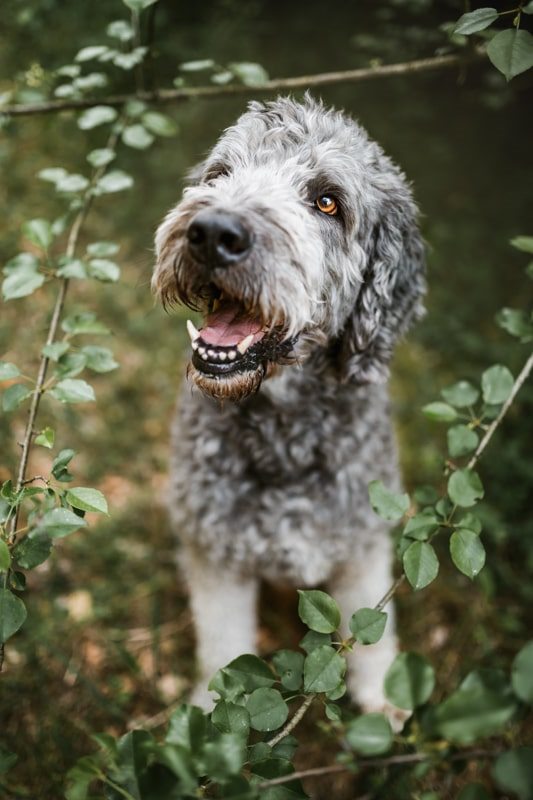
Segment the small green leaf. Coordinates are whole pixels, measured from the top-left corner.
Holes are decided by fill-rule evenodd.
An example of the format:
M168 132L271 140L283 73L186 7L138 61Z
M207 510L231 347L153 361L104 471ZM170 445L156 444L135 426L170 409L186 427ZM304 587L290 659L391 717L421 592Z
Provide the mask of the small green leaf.
M350 746L359 754L365 756L372 756L381 755L389 751L393 743L393 733L389 722L383 714L379 713L369 713L358 717L349 723L346 730L346 738Z
M53 361L57 361L69 350L69 346L68 342L57 342L52 344L43 346L41 353Z
M403 564L405 573L413 589L419 590L430 584L437 576L439 569L439 563L435 552L431 544L423 541L414 541L403 554Z
M143 150L149 147L154 141L154 136L141 124L134 124L125 128L122 133L122 140L126 145L135 149Z
M469 35L485 29L498 19L498 13L496 9L491 7L485 7L463 14L455 25L453 32L454 34Z
M89 244L87 247L87 255L96 258L106 258L114 255L119 251L120 247L117 243L108 241L100 241Z
M89 181L85 176L78 174L69 174L57 181L56 186L57 191L65 193L77 193L85 191L89 185Z
M39 524L39 530L44 530L49 538L62 538L87 525L86 520L66 508L56 508L45 513ZM73 503L69 500L73 506L80 508L80 506ZM99 510L101 509L87 508L86 510Z
M89 263L88 272L91 277L103 282L117 282L120 277L120 269L117 264L107 259L92 259Z
M290 691L295 691L301 688L303 678L304 654L286 649L277 651L274 655L272 660L275 668L280 677L280 680L284 688Z
M353 614L349 623L351 632L355 638L360 644L365 645L373 644L380 640L384 631L387 619L387 613L371 608L361 608Z
M492 63L509 81L517 75L527 70L533 66L533 36L526 30L514 28L501 31L492 38L487 47L487 53Z
M522 310L507 308L502 308L496 316L496 320L500 327L507 331L510 334L521 339L522 342L530 342L533 338L533 324L528 314Z
M152 133L158 136L167 137L171 137L175 135L178 129L174 120L169 117L158 112L148 111L142 115L142 124Z
M102 45L97 45L93 46L90 46L83 48L79 51L75 57L75 61L79 62L83 62L96 59L108 52L109 47Z
M32 394L32 390L25 385L20 383L18 384L14 384L8 387L4 392L2 396L2 407L4 411L8 413L14 410Z
M67 176L68 172L64 168L60 167L45 168L36 174L41 179L55 184L62 179Z
M120 19L112 22L107 26L106 31L107 35L113 38L115 38L122 42L127 42L134 38L134 31L132 26L125 20Z
M449 423L455 421L458 416L457 411L450 404L439 401L428 404L421 409L425 416L433 421Z
M52 542L49 536L32 532L18 543L13 550L13 557L18 565L24 569L32 569L47 560L50 555L52 547Z
M409 652L399 654L387 671L384 682L385 695L390 702L401 709L412 710L427 702L433 691L435 684L435 676L433 668L425 659L416 653Z
M72 315L64 319L61 324L62 330L70 335L91 334L102 334L104 335L109 333L109 329L98 321L95 314L87 312Z
M86 381L78 379L67 378L59 381L49 393L55 398L61 402L66 403L75 403L90 402L95 400L94 389Z
M222 672L238 682L242 686L244 691L251 692L256 688L269 687L275 682L275 678L271 670L263 660L252 654L244 654L235 659L223 668ZM214 686L212 690L219 691Z
M317 647L306 658L304 664L304 692L315 692L319 693L332 691L337 688L343 677L346 669L346 660L331 647L326 645Z
M462 408L471 406L475 404L479 397L479 390L467 381L462 380L447 388L442 390L441 393L446 402L457 408Z
M52 474L59 482L69 482L73 477L68 472L67 466L75 455L75 451L71 449L63 449L57 455L52 464Z
M449 429L447 433L448 448L451 458L457 458L466 455L474 451L478 445L479 439L477 433L466 425L457 425Z
M441 523L432 508L421 512L415 515L408 520L403 530L403 536L413 539L423 541L428 539L431 535L437 531Z
M533 236L519 236L512 239L510 243L513 247L521 251L526 253L533 254Z
M38 270L40 262L38 258L33 253L23 252L18 254L7 262L3 270L4 274L8 275L21 269L25 269L30 271L34 271Z
M181 63L179 66L180 71L187 72L191 72L202 71L215 68L215 62L211 59L203 59L201 60L195 60Z
M310 630L309 630L299 643L299 646L308 654L318 647L331 644L331 636L328 634L323 634Z
M22 232L27 239L37 246L46 251L54 239L50 223L44 219L34 219L27 222L22 225Z
M80 116L78 120L78 127L83 130L89 130L103 124L113 122L117 117L117 112L115 108L103 105L97 105L85 110Z
M17 366L10 362L0 361L0 381L10 380L11 379L19 376L20 372Z
M476 472L470 469L464 469L453 472L448 481L448 494L452 502L457 505L463 507L470 507L475 505L477 501L484 496L484 490L481 480Z
M137 65L141 63L147 52L147 47L139 46L127 53L123 53L115 51L114 50L112 60L114 65L125 70L130 70Z
M332 633L338 628L341 618L340 611L334 599L324 592L317 590L298 590L299 598L298 612L301 619L310 629L320 633Z
M511 676L511 681L514 692L525 703L533 704L533 640L527 643L518 653L513 662Z
M499 365L495 365L483 373L482 378L482 384L483 398L486 404L502 404L508 397L513 387L514 379L512 374L507 367Z
M486 553L478 534L470 530L461 528L453 533L450 539L450 553L455 566L464 574L471 579L477 576L485 564Z
M109 349L91 345L81 348L81 354L85 357L86 365L88 368L98 373L106 373L116 369L119 365L115 360L112 353Z
M213 724L219 731L227 733L235 733L247 737L250 726L250 717L248 712L244 707L221 699L216 705L211 715L211 720Z
M250 717L250 725L254 730L261 731L272 731L282 726L285 722L288 716L289 709L280 692L274 689L265 687L256 689L252 692L248 699L246 708Z
M97 168L105 166L113 161L116 157L114 150L107 148L98 148L91 151L87 156L87 160L93 167Z
M229 64L228 68L244 85L253 87L256 86L261 86L268 82L269 77L267 72L262 65L254 62L235 62Z
M2 292L4 300L16 299L28 296L43 285L45 281L45 276L31 268L22 268L7 275L2 284Z
M91 512L108 513L108 506L104 495L96 489L83 487L72 487L66 494L66 499L69 504L74 507L81 510Z
M25 621L27 614L25 606L21 599L11 593L8 589L0 588L0 643L5 643L12 635L18 631Z
M470 512L467 512L461 519L454 523L456 528L465 528L474 532L479 535L482 530L482 525L481 520L477 516Z
M7 545L4 541L0 539L0 572L6 571L10 568L11 564L11 557L9 549Z
M515 793L520 800L532 800L533 794L533 748L524 746L502 753L497 759L493 767L493 775L496 782L502 791Z
M121 170L113 170L102 177L98 182L96 187L99 194L113 193L129 189L133 186L133 178L129 175Z
M390 491L384 485L380 480L374 480L368 486L368 491L371 505L375 513L384 519L394 521L398 520L406 513L409 508L410 503L408 495Z
M328 719L334 722L340 722L342 719L342 712L339 706L335 704L327 702L329 703L325 703L324 708L326 716Z
M86 264L80 259L61 257L59 260L59 267L56 274L60 277L64 278L82 280L88 278Z
M49 427L45 427L35 438L35 444L44 447L48 449L52 449L55 439L55 433L53 429Z

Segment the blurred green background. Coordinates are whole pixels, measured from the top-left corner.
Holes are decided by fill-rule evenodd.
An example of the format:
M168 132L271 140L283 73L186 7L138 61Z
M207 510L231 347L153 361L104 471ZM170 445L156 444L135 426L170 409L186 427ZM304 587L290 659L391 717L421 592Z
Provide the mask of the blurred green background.
M28 622L9 645L0 687L0 742L20 755L8 783L14 797L59 798L65 772L78 756L93 750L90 733L105 730L120 733L137 722L157 726L191 684L193 639L183 586L175 571L175 541L164 510L170 420L187 349L183 312L165 313L153 303L149 288L154 230L165 211L179 198L184 172L210 148L221 130L245 108L245 96L166 107L181 131L142 152L121 148L117 165L135 176L135 190L99 199L91 212L82 240L119 240L123 280L119 285L87 284L69 291L68 310L94 309L113 332L111 343L121 370L95 379L96 405L56 407L44 400L39 420L58 429L57 449L73 446L79 453L71 465L78 485L97 485L108 497L112 516L58 544L54 558L28 576ZM524 275L525 256L507 246L513 236L533 233L531 189L532 72L508 84L485 62L461 74L454 70L322 88L322 99L353 114L399 163L413 182L428 248L429 278L428 315L400 348L394 361L393 397L407 488L429 482L441 485L445 435L421 416L420 406L438 397L441 388L462 377L478 382L482 370L498 361L517 373L528 352L497 327L493 315L503 306L523 306L531 289ZM441 26L463 12L462 3L396 0L332 4L311 0L208 0L195 4L160 0L152 18L154 49L148 72L149 86L170 87L181 62L193 59L260 62L272 77L315 73L428 56L448 44ZM488 564L474 585L443 562L441 579L418 596L405 589L399 597L400 625L404 644L427 654L437 668L443 692L474 664L507 665L528 635L527 603L532 601L533 554L531 517L533 390L527 385L484 459L482 469L487 498L483 508ZM0 38L0 92L15 89L20 102L47 97L55 71L82 47L103 42L106 24L129 14L120 0L63 3L58 0L11 0L3 10ZM105 143L104 130L79 131L74 113L11 120L0 133L1 256L3 263L22 248L20 224L33 217L55 218L64 208L49 186L34 176L43 167L56 166L87 174L86 152ZM14 361L32 376L52 306L52 286L28 298L0 306L0 358ZM298 642L294 596L265 590L261 637L263 653ZM0 481L12 475L25 418L23 410L0 420ZM324 762L324 743L312 742L301 757L306 766ZM109 71L111 90L131 90L132 74ZM344 777L323 785L323 791L351 798ZM33 458L31 475L47 469L52 457L42 449ZM200 73L191 82L208 80Z

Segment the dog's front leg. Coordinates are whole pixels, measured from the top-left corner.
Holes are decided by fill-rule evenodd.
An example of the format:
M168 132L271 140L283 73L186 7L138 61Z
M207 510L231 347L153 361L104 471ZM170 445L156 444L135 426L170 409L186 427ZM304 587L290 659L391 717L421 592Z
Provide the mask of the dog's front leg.
M341 635L346 638L350 636L349 621L356 610L366 607L374 607L385 594L392 584L392 548L388 533L374 534L372 542L357 560L348 561L337 570L330 581L330 590L340 607L342 618ZM347 658L348 663L347 686L351 698L360 705L365 712L381 711L387 714L395 729L399 729L409 715L394 707L386 700L383 689L384 677L398 650L395 629L395 614L392 602L386 608L388 616L384 633L380 641L372 645L356 645Z
M207 688L209 682L217 671L239 655L256 652L256 628L257 580L243 576L224 567L214 564L188 548L184 548L180 560L189 587L191 608L196 635L198 676L191 698L192 703L208 710L213 706L213 698Z

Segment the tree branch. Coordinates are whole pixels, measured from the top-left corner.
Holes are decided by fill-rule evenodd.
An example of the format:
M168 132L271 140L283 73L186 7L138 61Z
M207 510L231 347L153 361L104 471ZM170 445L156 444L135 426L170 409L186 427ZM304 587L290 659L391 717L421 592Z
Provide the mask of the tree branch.
M314 700L316 696L315 694L309 694L295 713L291 719L281 731L269 740L266 743L272 748L293 731L292 730L296 727L303 717Z
M27 104L17 104L0 107L0 113L11 116L22 116L85 109L100 104L116 107L121 107L130 100L139 99L152 103L172 104L197 99L214 99L223 97L275 92L344 83L354 83L379 78L407 75L448 68L461 67L469 63L481 60L486 53L482 47L474 50L456 55L437 56L392 64L343 71L339 71L270 80L258 86L237 85L192 87L107 96L96 98L88 98L68 100L56 100Z

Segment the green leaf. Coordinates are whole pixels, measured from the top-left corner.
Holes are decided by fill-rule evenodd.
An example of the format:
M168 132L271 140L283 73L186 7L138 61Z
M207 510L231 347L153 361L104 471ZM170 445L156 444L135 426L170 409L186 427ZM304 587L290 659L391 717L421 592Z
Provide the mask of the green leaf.
M52 449L55 439L55 433L53 429L49 427L45 427L35 438L35 444L44 447L48 449Z
M507 308L502 308L496 316L496 320L499 326L510 334L521 339L523 343L533 340L533 325L528 314L522 310Z
M491 800L490 796L484 786L479 783L473 783L463 787L456 800Z
M308 654L318 647L331 644L331 636L328 634L324 634L318 633L310 629L300 642L299 646Z
M34 219L24 223L22 226L22 232L27 239L37 246L46 251L54 239L50 223L44 219Z
M122 133L122 140L126 145L135 149L143 150L149 147L154 141L154 136L141 124L134 124L125 128Z
M439 563L435 551L431 544L423 541L414 541L403 554L403 564L405 573L413 589L419 590L430 584L437 576L439 569Z
M18 755L14 753L10 752L6 750L0 746L0 775L7 773L16 763L18 760Z
M62 179L68 175L68 171L61 167L52 167L50 168L46 168L38 172L37 176L42 180L48 181L55 184Z
M324 645L316 648L306 657L304 664L304 692L328 692L337 688L343 677L346 669L346 660L341 656L330 646Z
M80 259L61 257L59 260L59 267L56 274L60 277L72 279L83 280L88 277L85 263Z
M499 365L495 365L483 373L482 378L482 388L484 401L488 404L500 404L506 401L510 394L513 386L514 380L513 376L507 367Z
M66 500L72 506L78 509L91 512L108 513L108 506L104 495L96 489L83 487L72 487L66 494Z
M99 105L86 109L80 116L78 120L78 127L83 130L89 130L106 123L113 122L117 117L117 112L115 108L103 105Z
M26 269L36 271L39 267L40 261L33 253L23 252L18 254L7 262L3 270L4 274L8 275L21 269Z
M66 403L75 403L90 402L96 400L94 390L86 381L78 379L67 378L59 381L49 393L55 398L61 402Z
M89 185L89 181L85 176L78 174L70 174L57 181L56 186L57 191L65 193L76 193L83 192Z
M251 87L264 85L269 79L268 73L262 65L254 62L235 62L228 65L229 70L245 85Z
M103 282L117 282L120 277L120 269L117 264L109 260L97 258L98 259L92 259L89 263L88 272L90 276Z
M116 157L114 150L107 148L98 148L91 151L87 156L87 160L92 166L96 168L105 166L113 161Z
M416 653L409 652L399 654L387 671L384 682L385 695L392 704L402 709L411 710L427 702L433 691L435 684L435 676L433 668L425 659Z
M479 397L479 390L467 381L462 380L447 388L442 390L441 393L447 403L457 408L462 408L471 406L475 404Z
M175 135L178 129L174 120L167 116L155 111L148 111L142 115L142 124L152 133L158 136L167 137L171 137Z
M113 38L115 38L122 42L127 42L134 38L134 31L130 23L125 20L120 19L112 22L107 26L106 31L107 35Z
M127 53L114 52L113 55L112 60L115 66L125 70L130 70L142 61L148 50L148 48L143 46L139 46Z
M420 541L427 540L431 535L437 531L441 523L432 508L421 512L415 515L408 520L403 530L403 536Z
M235 659L223 668L222 672L234 679L242 686L245 692L250 692L257 688L266 687L270 687L275 682L275 678L271 670L265 662L257 656L250 654L244 654ZM217 690L213 685L213 690Z
M457 411L450 404L439 401L435 401L423 407L422 410L425 416L433 421L449 423L454 421L457 419L458 415Z
M75 451L71 449L63 449L57 455L52 464L52 474L59 482L68 482L73 479L69 473L67 467L70 462L75 455Z
M11 557L9 549L7 545L4 541L0 539L0 572L6 571L10 568L11 564Z
M2 284L2 292L4 300L16 299L31 295L34 291L42 286L45 281L45 276L34 269L26 267L11 273L5 278Z
M340 722L342 719L342 712L339 706L333 703L325 703L324 708L326 716L328 719L334 722Z
M478 445L479 439L478 434L466 425L457 425L449 429L447 433L448 448L451 458L457 458L466 455L474 451Z
M32 390L25 385L20 383L18 384L14 384L8 387L4 392L2 396L2 407L4 411L8 413L16 409L25 400L32 395Z
M479 518L471 512L467 512L461 519L454 523L456 528L465 528L474 532L479 535L482 530L482 524Z
M523 13L529 14L533 14L533 0L529 0L531 1L527 3L521 9Z
M394 521L398 520L406 513L410 506L409 495L393 492L386 488L380 480L374 480L368 484L368 491L371 505L375 513L384 519Z
M83 48L79 51L75 57L75 62L83 62L96 59L108 52L109 48L103 45L96 45L94 46L90 46Z
M247 737L249 732L250 724L250 719L248 711L243 707L231 702L224 700L220 700L216 705L211 715L211 720L213 724L219 731L227 733L235 733Z
M12 594L8 589L0 588L0 643L5 643L12 635L18 631L25 621L27 614L25 606L21 599Z
M320 633L332 633L338 628L341 618L340 611L334 599L324 592L317 590L298 590L299 598L298 612L301 619L310 629Z
M168 730L165 739L167 743L180 746L188 751L199 751L204 741L208 719L200 708L193 706L182 704L171 714Z
M346 738L351 747L359 754L365 756L372 756L381 755L389 751L393 743L393 733L389 722L383 714L379 713L369 713L358 717L347 725Z
M64 319L61 324L62 330L70 335L89 334L109 334L109 329L96 319L96 315L89 312L74 314Z
M47 560L50 555L52 547L52 542L49 536L32 532L18 543L13 550L13 558L22 569L32 569Z
M55 342L55 343L43 346L41 353L53 361L57 361L69 350L69 346L68 342Z
M252 692L248 699L246 707L250 717L250 725L254 730L261 731L272 731L282 726L285 722L288 716L289 709L280 692L274 689L265 687L256 689Z
M85 358L86 366L90 369L98 373L106 373L118 368L119 364L114 359L113 354L109 349L91 345L82 347L81 352Z
M361 608L352 615L349 625L352 633L355 638L360 644L365 645L373 644L380 640L384 631L387 619L387 613L371 608Z
M484 496L484 490L481 480L476 472L470 469L463 469L453 472L448 481L448 494L452 502L457 505L463 507L470 507L475 505L477 501Z
M120 246L117 243L108 241L101 241L92 243L87 246L87 254L94 258L106 258L115 255L120 250Z
M246 756L245 744L243 740L242 736L231 733L224 733L215 741L208 741L204 747L203 752L203 758L205 762L205 769L210 778L218 781L225 782L228 777L236 775L240 772Z
M500 789L506 792L514 792L520 800L532 800L533 796L533 748L524 746L509 751L500 755L497 759L492 770L494 778Z
M49 538L62 538L87 525L86 520L66 508L56 508L45 513L39 524L39 530L44 530ZM80 508L80 506L70 502L76 507ZM87 508L83 510L94 510L96 509Z
M512 239L510 243L513 247L521 251L526 253L533 254L533 236L519 236Z
M20 372L17 366L10 362L0 361L0 381L10 380L11 379L19 376Z
M290 691L295 691L301 688L303 678L304 654L295 651L284 649L276 652L273 657L273 663L276 670L280 677L280 680L284 688Z
M525 703L533 704L533 640L527 643L518 653L513 662L511 676L511 681L514 692Z
M453 31L454 34L469 35L485 29L498 19L498 13L496 9L491 7L484 7L468 13L463 14L457 22Z
M129 175L121 170L113 170L102 177L98 182L96 187L99 194L113 193L129 189L133 186L133 178Z
M525 30L513 28L501 31L490 41L487 47L487 53L494 66L505 75L507 82L517 75L527 70L533 66L533 36Z
M464 574L471 579L477 576L485 564L486 553L478 534L468 529L455 530L450 539L450 553L455 566Z
M203 59L201 60L195 60L181 63L179 66L180 71L187 72L191 72L202 71L215 68L215 62L211 59Z

